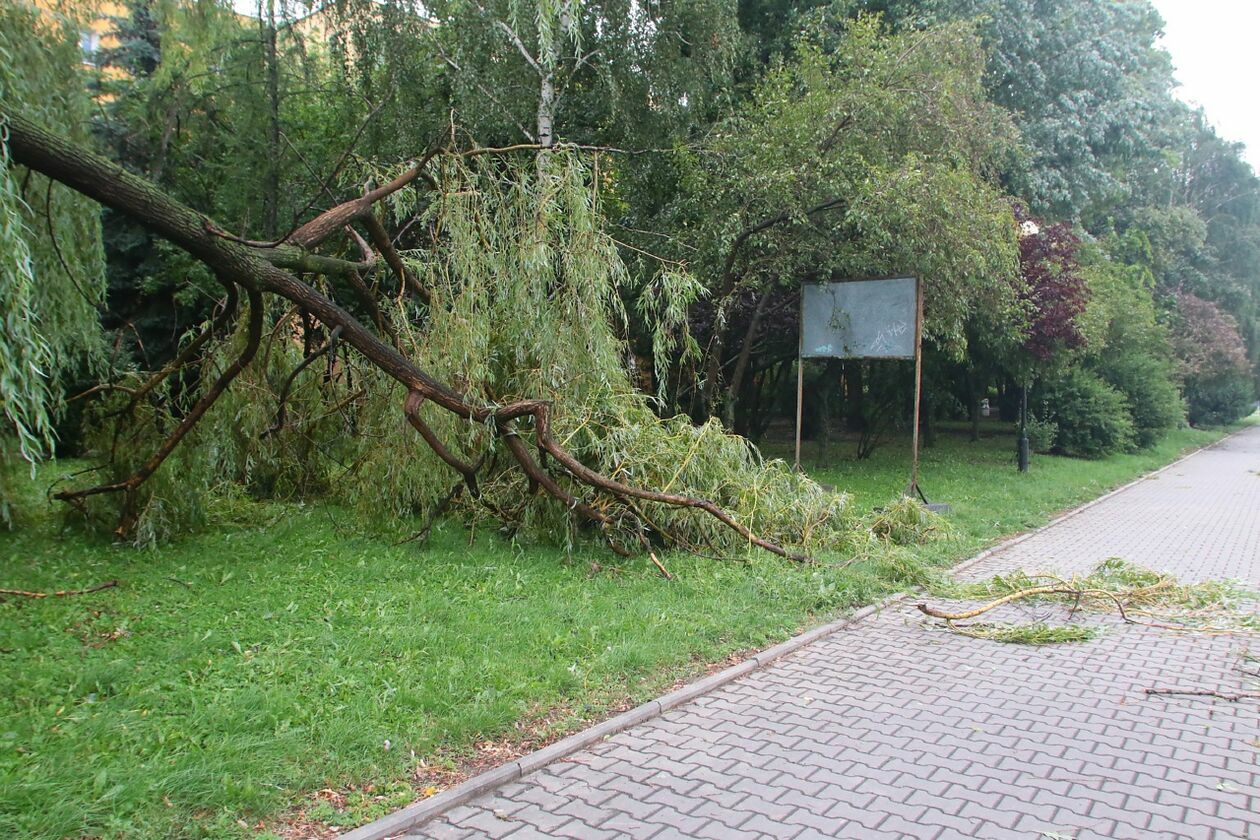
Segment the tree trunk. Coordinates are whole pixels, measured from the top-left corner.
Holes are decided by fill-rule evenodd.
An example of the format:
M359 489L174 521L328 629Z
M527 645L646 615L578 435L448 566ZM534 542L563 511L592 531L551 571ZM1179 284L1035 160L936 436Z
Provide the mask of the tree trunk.
M554 145L554 127L556 91L553 74L545 73L540 80L540 91L536 122L537 138L537 143L547 149Z
M721 377L722 360L725 352L726 320L733 305L733 299L728 296L718 301L714 314L713 331L705 357L705 379L703 385L699 390L699 406L702 416L696 419L703 419L713 416L716 407L715 400Z
M865 430L867 423L865 408L866 401L863 363L859 361L851 361L844 364L845 394L846 398L845 409L845 416L847 424L849 430L860 432Z
M966 369L966 381L968 397L968 408L970 424L970 440L977 443L980 439L980 391L978 383L978 374L973 365L968 365Z
M729 430L734 428L735 405L741 393L744 377L748 368L752 350L771 291L767 289L761 292L743 338L739 354L726 391L726 404L724 408L724 423Z
M842 379L843 363L840 359L830 358L825 361L824 373L817 391L818 399L818 460L825 461L828 447L835 436L837 418L843 416L843 384Z
M280 196L280 183L281 137L279 80L280 72L277 42L277 31L275 9L275 0L268 0L265 18L260 14L260 26L264 50L267 104L268 112L268 141L270 145L265 181L263 235L267 240L273 240L279 235L278 224L278 208Z
M792 368L796 357L789 357L773 364L765 373L768 383L759 396L758 405L759 409L753 429L755 440L760 441L765 435L774 417L785 376Z

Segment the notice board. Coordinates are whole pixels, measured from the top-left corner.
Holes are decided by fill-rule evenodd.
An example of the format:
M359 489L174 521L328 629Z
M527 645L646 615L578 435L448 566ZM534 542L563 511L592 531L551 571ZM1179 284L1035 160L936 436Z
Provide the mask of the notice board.
M916 359L917 281L915 277L897 277L888 279L808 284L802 285L800 358L861 358Z

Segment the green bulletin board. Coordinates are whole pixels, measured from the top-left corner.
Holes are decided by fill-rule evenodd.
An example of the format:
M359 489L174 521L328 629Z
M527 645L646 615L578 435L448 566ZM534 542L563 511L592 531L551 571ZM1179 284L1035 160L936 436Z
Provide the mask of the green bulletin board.
M800 358L858 358L913 359L916 354L917 280L912 277L802 285Z

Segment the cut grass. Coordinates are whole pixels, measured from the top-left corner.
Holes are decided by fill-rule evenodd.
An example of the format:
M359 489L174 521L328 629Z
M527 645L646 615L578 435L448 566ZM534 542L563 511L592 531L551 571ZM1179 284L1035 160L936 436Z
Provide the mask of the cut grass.
M996 638L996 625L962 625L954 622L1006 604L1023 605L1050 602L1071 606L1069 619L1079 612L1110 613L1129 622L1171 630L1213 633L1248 633L1260 631L1260 617L1249 607L1256 602L1257 594L1236 581L1217 580L1183 583L1169 575L1114 557L1099 563L1088 575L1064 577L1055 574L1016 572L976 582L958 582L944 575L928 589L933 595L953 600L981 600L989 603L962 613L919 607L930 615L944 618L951 629L966 635L978 635L965 630L979 628L997 641L1010 641L1014 638ZM1029 627L1036 636L1051 628L1040 622L1028 625L1002 624L1007 636L1012 636L1017 627Z
M357 528L350 513L323 505L223 503L211 529L158 551L134 551L60 529L42 491L63 467L46 468L19 505L20 529L0 535L0 586L33 590L74 589L118 578L120 587L77 597L0 601L0 658L6 677L0 696L0 837L236 837L325 788L377 785L389 799L323 814L326 821L349 824L401 803L421 761L461 755L483 740L519 737L513 723L557 707L547 726L558 733L645 698L735 651L766 646L814 623L931 578L930 568L965 557L1000 536L1042 523L1052 515L1220 435L1183 429L1151 452L1094 462L1038 457L1027 476L1014 472L1009 436L973 443L947 438L924 453L923 484L931 497L955 505L946 534L921 546L888 546L852 563L802 567L757 553L742 565L676 555L663 558L676 579L667 584L647 559L615 563L601 548L568 556L556 549L518 547L443 523L426 546L400 545ZM854 503L866 512L897 498L907 479L905 447L889 445L869 460L816 467L816 477L854 493Z
M1100 635L1102 628L1092 625L1052 625L1041 622L1019 623L991 622L974 622L967 624L952 624L947 629L960 635L1006 644L1045 645L1084 642L1094 640Z

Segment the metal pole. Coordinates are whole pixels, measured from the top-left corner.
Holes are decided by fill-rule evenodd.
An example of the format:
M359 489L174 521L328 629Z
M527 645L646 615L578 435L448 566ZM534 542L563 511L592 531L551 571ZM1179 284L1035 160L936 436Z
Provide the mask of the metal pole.
M803 359L798 353L797 401L796 408L795 460L795 468L798 472L802 470L800 461L801 445L802 415L803 389Z
M1021 390L1021 407L1020 436L1018 450L1018 471L1027 472L1029 468L1030 456L1030 445L1027 433L1027 383L1023 383Z
M915 334L915 377L912 440L912 475L908 495L912 497L915 493L922 494L918 486L919 458L919 434L922 370L922 358L921 345L923 322L923 299L921 279L916 277L916 311Z

